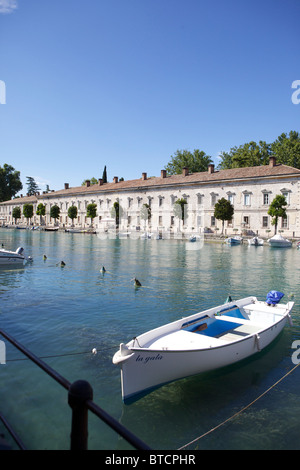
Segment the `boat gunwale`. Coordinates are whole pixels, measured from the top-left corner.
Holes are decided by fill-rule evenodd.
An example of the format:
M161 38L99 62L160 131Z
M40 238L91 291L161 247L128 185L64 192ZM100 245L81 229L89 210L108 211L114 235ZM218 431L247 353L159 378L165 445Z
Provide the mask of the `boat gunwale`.
M228 347L238 343L246 341L252 337L254 337L260 333L264 333L271 329L275 326L277 327L281 322L286 321L287 318L291 309L279 319L279 320L275 322L267 328L263 328L240 339L229 341L225 344L222 344L214 346L197 349L153 349L141 347L127 347L133 353L124 357L124 359L129 358L136 352L159 353L192 353L206 351L210 351Z

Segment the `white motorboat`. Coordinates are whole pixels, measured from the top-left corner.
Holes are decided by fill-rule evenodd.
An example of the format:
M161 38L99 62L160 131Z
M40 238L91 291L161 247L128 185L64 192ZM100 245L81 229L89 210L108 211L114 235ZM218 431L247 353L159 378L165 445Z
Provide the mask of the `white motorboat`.
M263 246L264 244L264 240L260 238L255 236L256 237L254 237L250 239L248 239L248 244L252 246Z
M233 364L260 351L270 344L278 335L285 325L287 320L292 324L290 313L294 303L278 304L277 294L284 295L272 290L268 295L275 292L271 299L266 302L258 301L256 297L249 297L215 307L165 325L135 337L128 344L121 343L119 349L113 357L113 363L121 367L121 376L122 398L125 403L130 403L147 394L156 388L176 380Z
M0 249L0 266L22 266L26 261L30 261L32 257L26 257L24 253L24 248L20 247L15 251L16 252L3 249Z
M268 242L270 246L275 247L290 247L292 246L292 242L285 238L280 234L277 234L272 237L273 238L268 239Z
M228 244L233 245L238 245L242 243L243 242L243 238L239 236L235 236L233 237L229 237L224 241Z

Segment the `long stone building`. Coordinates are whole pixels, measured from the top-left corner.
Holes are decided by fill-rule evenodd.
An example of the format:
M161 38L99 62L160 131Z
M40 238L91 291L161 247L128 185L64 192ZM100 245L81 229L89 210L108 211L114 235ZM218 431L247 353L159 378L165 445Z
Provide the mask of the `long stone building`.
M274 231L268 211L270 204L276 195L284 195L287 202L287 218L279 220L278 229L283 231L285 236L300 238L300 170L281 164L276 164L276 159L271 156L269 165L216 171L213 164L208 166L208 171L190 174L186 167L180 175L167 176L163 169L159 177L148 177L145 172L140 179L121 181L115 176L112 182L103 184L101 178L96 185L87 181L85 186L71 187L66 182L63 190L22 197L0 203L0 218L2 225L40 225L50 227L58 226L61 228L92 229L105 232L114 226L113 214L114 203L118 201L120 209L119 230L133 234L143 231L160 232L174 236L209 233L221 233L222 222L214 218L214 205L222 197L227 199L234 205L234 215L232 220L225 223L225 234L244 233L253 233L265 237L271 236ZM19 206L22 214L24 204L33 204L34 216L28 221L23 215L17 220L13 220L13 208ZM184 199L188 202L185 206L186 212L184 223L174 213L174 205L177 199ZM96 204L97 214L93 220L87 217L87 206L91 203ZM57 221L50 217L50 208L56 204L61 211ZM77 207L77 217L72 221L68 216L68 209L72 205ZM44 218L36 214L37 204L45 204L46 212ZM143 210L145 203L151 208L151 218L147 219Z

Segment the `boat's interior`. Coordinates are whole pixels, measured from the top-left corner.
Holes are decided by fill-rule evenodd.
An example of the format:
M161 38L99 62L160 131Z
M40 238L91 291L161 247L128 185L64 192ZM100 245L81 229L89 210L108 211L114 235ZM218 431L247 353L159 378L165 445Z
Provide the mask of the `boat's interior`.
M255 334L273 324L282 316L283 310L278 305L273 309L260 302L253 303L240 308L236 305L232 305L210 315L203 315L183 323L178 330L172 331L155 338L143 346L152 349L158 349L167 350L174 349L178 350L203 348L220 346L229 342L237 341L249 335Z

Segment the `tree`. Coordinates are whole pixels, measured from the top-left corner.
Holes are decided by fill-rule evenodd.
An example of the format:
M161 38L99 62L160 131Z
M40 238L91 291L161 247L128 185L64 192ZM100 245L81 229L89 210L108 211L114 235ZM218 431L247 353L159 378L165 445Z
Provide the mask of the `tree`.
M0 201L4 201L11 200L16 194L19 191L23 188L20 178L20 172L15 170L12 166L5 163L2 168L0 165Z
M184 167L187 167L191 173L207 171L208 166L212 161L211 157L206 155L204 151L200 151L199 149L195 149L193 153L187 150L177 150L173 156L171 156L171 160L165 167L169 175L181 174Z
M94 177L90 178L92 179L86 179L82 182L81 186L85 186L86 185L86 181L90 181L91 184L94 185L92 184L97 184L98 182L98 180Z
M102 178L103 179L103 183L107 183L107 172L106 165L105 165Z
M33 177L28 177L27 175L27 193L29 196L34 195L39 191L40 191L40 189L35 181Z
M120 217L121 217L123 212L122 208L117 200L113 205L113 206L111 210L111 214L112 218L114 218L116 222L116 226L119 226Z
M71 218L72 222L72 227L74 224L73 220L76 218L77 218L78 211L76 206L73 205L68 208L68 217Z
M277 195L273 200L269 208L268 213L272 218L272 223L275 227L275 234L277 233L278 219L279 217L286 218L286 210L287 202L284 196L282 195Z
M21 211L20 207L17 206L16 208L15 206L12 212L12 216L15 221L15 224L17 224L17 218L18 220L21 216Z
M150 223L151 217L151 209L150 205L145 203L142 207L140 211L140 215L141 219L145 221L145 226L146 224L146 222Z
M276 157L277 163L284 164L296 168L300 169L300 134L295 131L290 131L288 135L284 133L279 136L276 141L271 144L272 154Z
M24 214L25 218L29 219L28 221L27 219L27 224L31 218L33 215L33 205L31 204L25 204L23 207L23 216Z
M187 203L186 199L182 198L177 200L176 199L174 206L174 215L180 219L184 226L187 217L187 213L186 208Z
M87 217L91 218L91 225L93 225L93 219L96 217L97 213L97 205L95 203L91 203L87 205Z
M222 152L220 156L221 160L218 166L218 169L225 169L247 167L251 167L256 166L265 165L269 163L269 158L272 154L271 149L271 145L266 143L265 141L259 141L259 144L253 141L245 144L238 147L231 148L229 152Z
M46 211L46 207L43 203L39 203L37 207L36 214L40 216L40 226L42 221L42 216L45 216Z
M58 219L60 214L60 209L57 204L53 205L50 209L50 217L53 218L54 218L56 224L56 219Z
M220 198L215 205L214 210L214 217L219 220L222 220L222 230L221 234L223 234L224 228L224 224L225 220L232 220L232 219L234 212L234 208L232 204L227 199L223 198Z

